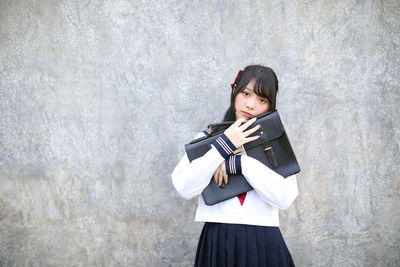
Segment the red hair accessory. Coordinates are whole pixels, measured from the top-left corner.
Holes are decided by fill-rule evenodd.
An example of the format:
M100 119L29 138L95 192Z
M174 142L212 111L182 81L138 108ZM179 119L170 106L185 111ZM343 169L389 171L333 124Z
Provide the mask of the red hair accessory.
M232 90L235 90L233 89L237 86L236 85L238 78L242 72L242 70L239 70L239 71L234 81L235 82L231 84Z

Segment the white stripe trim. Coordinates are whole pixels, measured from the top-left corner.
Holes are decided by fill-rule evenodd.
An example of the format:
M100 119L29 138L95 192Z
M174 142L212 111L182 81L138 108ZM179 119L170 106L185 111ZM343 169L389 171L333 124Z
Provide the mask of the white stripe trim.
M217 142L223 150L225 153L229 154L227 150L226 152L226 148L224 147L223 140L219 138L216 140Z
M229 155L230 154L233 152L233 151L226 142L225 139L224 141L222 137L221 140L221 141L226 149Z
M234 151L232 150L231 150L227 143L221 138L223 137L219 137L217 140L217 141L227 154L230 154Z
M235 158L235 156L231 156L229 162L230 160L230 171L232 174L236 174Z

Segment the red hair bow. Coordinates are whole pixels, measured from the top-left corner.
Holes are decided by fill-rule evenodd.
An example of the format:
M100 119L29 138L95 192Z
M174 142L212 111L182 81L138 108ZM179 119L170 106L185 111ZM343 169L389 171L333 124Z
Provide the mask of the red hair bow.
M237 82L238 78L242 72L242 70L239 70L239 71L234 81L235 82L231 84L232 89L233 91L235 87Z

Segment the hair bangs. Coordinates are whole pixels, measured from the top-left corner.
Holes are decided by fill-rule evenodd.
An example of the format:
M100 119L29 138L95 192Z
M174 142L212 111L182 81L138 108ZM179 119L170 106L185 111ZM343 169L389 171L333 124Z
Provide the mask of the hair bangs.
M262 97L270 99L271 97L274 98L275 96L275 85L273 80L267 78L262 76L257 76L259 77L255 77L254 92L258 95Z

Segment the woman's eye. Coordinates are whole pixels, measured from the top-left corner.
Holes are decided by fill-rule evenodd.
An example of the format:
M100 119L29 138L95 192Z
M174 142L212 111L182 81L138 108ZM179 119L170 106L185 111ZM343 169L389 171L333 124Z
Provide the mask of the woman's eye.
M249 93L245 91L243 91L244 96L249 96Z
M267 102L263 99L258 100L262 103L266 103Z

